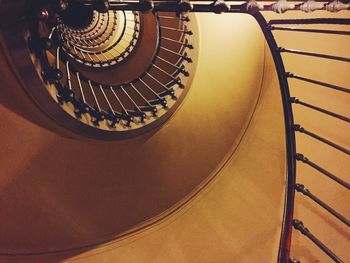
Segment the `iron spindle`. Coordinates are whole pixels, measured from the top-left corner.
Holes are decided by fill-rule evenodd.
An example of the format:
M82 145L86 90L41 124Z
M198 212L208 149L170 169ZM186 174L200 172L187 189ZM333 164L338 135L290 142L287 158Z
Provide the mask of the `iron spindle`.
M270 26L271 31L272 30L289 31L299 32L316 33L329 34L346 35L350 35L350 31L338 30L334 30L316 29L299 28L293 27L286 27Z
M349 25L350 23L350 19L344 18L312 18L310 19L278 19L270 20L268 24L270 25L277 24L330 24Z
M332 142L318 135L307 130L301 126L297 124L294 125L294 130L305 134L318 140L340 151L345 153L346 154L350 155L350 151L347 149Z
M307 189L304 185L300 184L296 184L295 187L296 191L299 192L308 197L318 204L338 219L345 224L350 227L350 221L342 215L336 211L331 207L325 203L313 194L311 193L309 189Z
M340 115L330 111L324 109L313 105L302 101L294 97L291 98L291 103L298 104L312 109L323 113L328 115L339 119L348 122L350 122L350 118Z
M322 58L334 60L345 62L350 62L350 58L346 57L334 56L333 55L321 54L312 52L308 52L299 50L291 49L280 47L279 50L280 52L296 54L308 56Z
M307 78L299 76L289 72L286 73L287 77L296 79L300 80L314 84L325 87L340 91L347 93L350 93L350 89L342 87L336 85L323 82Z
M343 186L349 190L350 190L350 184L346 182L334 175L328 171L319 166L311 161L303 155L299 153L297 153L296 156L296 160L304 163L307 164L321 173L325 175L336 182Z
M331 258L337 263L344 263L344 261L343 261L336 255L325 245L317 238L311 233L309 229L305 227L302 221L298 220L293 220L293 227L307 237L317 246Z

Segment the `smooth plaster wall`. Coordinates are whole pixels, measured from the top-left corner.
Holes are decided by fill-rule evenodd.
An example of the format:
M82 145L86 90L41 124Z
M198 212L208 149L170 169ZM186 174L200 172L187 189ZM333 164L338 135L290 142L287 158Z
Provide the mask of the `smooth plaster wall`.
M64 260L75 262L258 262L276 262L283 209L285 160L283 119L278 84L272 61L257 25L251 17L243 15L228 16L224 15L203 14L198 16L200 28L200 55L197 73L190 91L182 107L166 125L141 145L139 139L118 143L118 150L124 143L123 154L128 153L134 145L138 152L150 147L154 156L150 154L139 164L144 171L157 172L153 181L142 185L155 191L161 189L164 194L153 200L153 206L158 208L178 192L189 193L186 189L195 174L200 172L202 180L215 169L220 169L219 173L201 192L170 216L143 230L97 248L71 253L37 257L4 258L5 262L54 262ZM53 212L60 208L63 232L59 237L64 240L66 232L64 226L77 233L77 229L83 231L92 226L91 219L95 219L96 234L99 227L94 215L82 213L81 206L67 206L67 193L49 192L56 189L45 180L40 190L46 194L41 197L34 195L38 202L46 200ZM116 206L114 196L109 194L114 224L120 222L120 217L128 216L125 220L132 218L129 210L135 209L135 203L130 203L122 210ZM99 180L112 185L117 180L122 183L120 176L108 165L103 172L99 172ZM103 150L100 142L88 142L83 151L89 156L91 144L100 153L110 152L115 143L103 144ZM50 138L51 152L57 143L64 144L66 139L43 131L39 137ZM97 168L94 174L87 173L89 181L83 185L95 193L102 189L91 176L96 176ZM138 187L133 199L143 198L141 205L145 214L152 206L145 207L148 195ZM129 166L127 176L136 178L140 172ZM103 214L109 207L107 202L98 212ZM76 171L76 176L83 180L86 175ZM74 187L77 191L82 191L76 179ZM234 153L223 166L227 154ZM179 171L183 166L187 167L188 173ZM125 191L125 198L129 197L128 189L119 189ZM71 147L79 142L68 140ZM22 118L16 125L24 125ZM34 194L28 188L28 197ZM142 214L140 208L136 206L138 214ZM45 220L52 218L46 214ZM100 203L101 197L95 196ZM49 148L44 147L44 154ZM17 246L14 240L12 246ZM105 195L105 191L98 194Z
M266 103L279 99L278 89L268 79L275 75L273 70L263 71L266 56L263 37L255 21L248 15L222 15L204 14L199 16L200 36L198 67L192 86L183 104L173 117L161 129L135 139L118 142L105 142L71 138L50 132L55 126L37 110L19 87L9 68L1 67L2 86L0 112L3 121L0 125L1 147L0 205L1 209L0 248L3 253L28 253L69 248L114 239L131 228L137 230L158 219L163 225L178 218L180 223L159 232L160 236L152 235L131 246L124 246L91 261L136 262L178 262L179 257L185 262L209 262L221 255L221 261L242 258L247 261L268 254L271 259L276 257L282 211L284 159L283 126L280 103ZM46 257L1 258L0 261L29 261L38 262L59 261L83 252L79 250L72 253ZM217 180L213 187L198 194L195 209L181 209L181 203L186 202L218 173ZM230 158L239 143L250 121L249 134L244 140L247 146L240 146L234 157ZM273 122L273 136L269 136L268 123ZM251 120L259 95L258 113ZM167 214L177 212L180 216L175 215L163 221ZM262 242L267 246L253 253ZM123 244L129 243L135 237L129 237ZM151 226L149 234L159 228ZM109 244L104 250L111 250Z

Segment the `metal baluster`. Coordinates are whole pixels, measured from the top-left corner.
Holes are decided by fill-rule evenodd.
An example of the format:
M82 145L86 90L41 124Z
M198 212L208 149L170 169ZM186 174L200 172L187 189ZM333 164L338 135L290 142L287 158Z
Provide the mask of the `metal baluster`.
M294 125L294 130L299 132L302 133L309 135L309 136L314 138L336 149L346 154L350 155L350 150L347 149L332 142L320 136L305 129L299 125L297 124Z
M169 65L170 65L176 69L180 71L179 72L183 73L184 75L184 76L188 77L189 76L189 72L185 70L185 67L183 65L180 67L176 65L161 57L157 55L156 57L162 61L168 64Z
M174 19L183 21L188 22L190 21L189 17L187 16L178 17L174 16L175 17L171 16L158 15L159 18L170 19Z
M344 18L311 18L309 19L276 19L270 20L268 24L270 25L277 24L330 24L349 25L350 23L350 19Z
M286 73L286 74L288 78L293 78L307 82L319 85L320 86L321 86L333 89L344 92L349 93L350 93L350 89L349 89L332 84L327 83L311 79L299 76L289 72Z
M131 116L123 104L120 99L115 92L112 86L110 86L110 89L113 95L121 107L123 112L126 116L127 122L127 126L131 126L130 125L133 120L133 116Z
M296 54L308 56L322 58L328 59L341 61L346 62L350 62L350 58L345 57L335 56L325 54L321 54L312 52L308 52L299 50L291 49L280 47L279 50L281 52Z
M325 203L317 197L311 193L309 189L305 188L305 186L301 184L296 184L295 188L297 192L299 192L308 197L319 205L330 213L342 222L348 226L350 226L350 221L342 215L336 211L331 207Z
M100 83L99 88L100 86L100 90L102 93L103 97L104 97L111 112L112 113L114 114L115 111L114 110L104 90L103 89L102 85Z
M160 49L164 50L168 52L178 56L185 60L186 61L190 63L192 62L192 60L189 56L188 58L186 51L184 54L181 54L177 52L175 52L169 49L165 48L161 46L160 45Z
M153 93L158 99L161 103L164 108L168 107L167 106L167 102L165 98L160 97L158 93L157 93L145 82L140 78L138 80Z
M69 61L67 61L66 64L67 78L68 86L71 91L72 89L71 77L69 65Z
M86 103L86 101L82 85L80 77L80 73L78 72L77 71L76 75L78 82L79 87L83 102Z
M317 33L326 34L349 35L350 35L350 31L338 30L334 30L316 29L299 28L295 27L286 27L270 26L270 30L290 31L298 32Z
M88 80L88 84L90 88L92 94L94 98L94 100L98 109L100 112L102 111L99 103L95 93L92 85L91 80Z
M181 80L180 78L176 78L172 75L167 72L153 63L152 62L153 67L157 69L162 72L174 81L175 83L179 85L179 87L184 88L183 83L182 85Z
M175 93L173 89L168 87L164 84L162 83L152 75L150 73L146 72L146 76L147 75L153 79L155 81L162 87L171 95L172 99L176 99Z
M87 104L86 101L82 85L80 77L80 73L78 72L77 71L76 75L78 83L79 88L80 90L82 101L76 100L73 103L73 104L75 107L74 112L76 115L76 117L80 119L82 114L87 113L91 110L90 109Z
M106 114L106 116L111 122L107 124L112 128L115 128L115 124L119 122L120 121L119 117L116 116L116 112L113 108L108 98L108 97L105 92L104 89L101 84L99 86L100 90L102 93L105 100L108 105L109 109L109 114Z
M183 28L185 29L171 28L173 27L160 26L161 29L174 31L179 32L181 32L185 34L192 35L193 33L193 32L189 30L185 27Z
M188 40L186 38L184 42L176 40L162 36L161 35L161 39L163 39L171 42L180 44L181 45L190 49L193 49L193 45L189 43L188 44Z
M344 181L316 164L312 162L307 158L303 155L299 153L297 153L296 158L297 161L300 161L306 164L307 164L316 170L325 175L331 179L338 183L349 190L350 190L350 184Z
M135 92L141 97L144 102L146 102L146 103L151 110L154 117L157 115L157 108L155 106L151 105L151 104L139 91L133 84L134 83L130 83L130 85Z
M330 111L324 109L310 104L302 101L296 98L292 97L291 99L291 103L299 104L301 105L312 109L323 113L328 115L339 119L348 122L350 122L350 118L340 115Z
M337 263L345 263L338 257L326 246L310 232L308 228L304 227L304 225L302 221L298 220L293 220L293 227L298 230L304 235L307 237L324 252Z
M56 69L59 70L60 68L60 48L59 46L56 50Z
M123 86L120 86L120 87L123 92L128 98L131 101L135 108L138 113L140 114L141 122L144 122L145 117L146 119L146 114L143 112L132 98L125 90Z

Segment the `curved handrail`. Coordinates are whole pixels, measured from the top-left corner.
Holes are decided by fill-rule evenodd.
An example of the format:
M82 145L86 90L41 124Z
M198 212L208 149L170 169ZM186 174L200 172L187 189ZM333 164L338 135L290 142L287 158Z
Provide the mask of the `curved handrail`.
M294 199L295 193L294 187L296 182L296 159L295 161L296 151L295 132L293 128L294 122L293 113L291 103L291 98L284 64L280 53L278 50L278 46L266 20L260 12L252 12L251 14L257 21L264 35L271 52L274 61L277 74L279 80L284 116L286 148L287 167L285 200L284 211L280 243L278 257L278 262L283 263L287 263L289 260L291 241L293 222Z

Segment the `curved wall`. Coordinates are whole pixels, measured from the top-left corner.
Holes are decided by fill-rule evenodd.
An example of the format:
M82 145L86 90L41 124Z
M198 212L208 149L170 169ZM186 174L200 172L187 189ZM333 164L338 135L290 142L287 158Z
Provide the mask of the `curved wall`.
M204 186L219 171L218 187L207 194L213 196L205 202L206 190L197 197L211 207L191 210L195 218L181 218L179 228L183 229L184 239L172 243L174 256L184 253L184 260L193 258L201 248L209 246L204 240L214 236L220 244L236 244L236 249L225 254L229 258L241 255L241 244L248 250L252 249L268 235L272 239L270 256L275 257L279 233L283 187L283 176L274 177L283 174L284 164L282 115L279 105L266 102L280 97L274 81L270 80L275 72L271 69L264 72L264 87L261 92L265 52L263 36L254 20L248 15L215 15L204 14L198 16L200 31L200 39L198 67L190 90L181 107L169 121L158 130L135 139L118 142L105 142L72 138L53 133L44 127L51 124L28 100L8 67L1 67L2 82L7 84L1 94L0 110L3 120L0 130L2 140L0 189L1 225L0 249L4 253L28 253L69 248L114 239L131 228L138 229L144 227L147 220L157 220L175 211L185 212L179 206ZM134 261L153 259L142 253L154 249L158 251L159 244L180 230L176 227L164 232L162 237L150 236L156 243L142 242L126 249L124 256L116 250L114 255L106 255L106 261L136 257ZM240 146L237 155L229 158L239 143L255 109L259 93L262 97L250 128L250 136L245 136L246 146ZM159 262L175 260L169 253L169 246L159 250ZM19 260L54 261L73 256L61 254L53 258L19 258ZM201 236L191 231L200 218L208 223L199 229ZM273 135L265 129L267 122L275 123ZM263 213L268 207L274 215L273 219ZM267 228L257 225L262 219L267 224ZM251 236L244 241L246 233L249 229ZM259 199L262 203L254 203L253 199ZM226 226L232 229L226 234ZM275 145L271 153L271 142ZM257 142L263 143L256 149ZM222 217L214 214L225 213ZM190 246L194 241L198 246ZM271 190L271 183L276 184Z
M172 216L152 227L134 235L78 255L66 255L70 262L203 262L277 262L277 258L281 227L284 199L284 177L285 169L284 128L281 104L276 102L281 100L273 61L266 48L266 56L261 94L253 116L247 129L237 149L215 179L189 203Z

